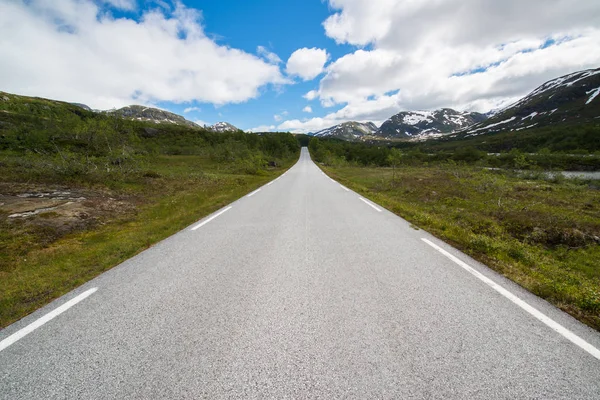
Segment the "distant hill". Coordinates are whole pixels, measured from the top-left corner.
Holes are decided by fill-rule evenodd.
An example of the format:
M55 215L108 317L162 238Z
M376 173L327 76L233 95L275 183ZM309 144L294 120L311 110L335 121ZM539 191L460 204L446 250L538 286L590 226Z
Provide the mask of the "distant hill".
M363 123L352 121L336 125L312 134L316 137L324 137L335 138L352 141L355 141L363 139L367 136L373 135L377 130L377 126L371 122Z
M132 105L115 110L105 111L107 114L135 120L152 122L157 123L168 123L196 128L201 127L179 115L166 111L155 108L136 105Z
M576 72L557 78L543 84L528 95L514 104L500 111L484 122L470 127L455 135L457 137L468 137L500 132L513 131L519 131L536 127L554 126L562 124L581 124L597 122L600 117L600 68Z
M14 126L24 126L25 123L54 120L61 120L66 117L74 116L77 117L94 115L94 113L78 105L60 101L42 98L17 95L0 91L0 129L5 128L10 128Z
M232 132L239 131L240 129L226 122L218 122L211 126L209 126L206 128L215 132Z
M472 112L460 112L447 108L433 111L406 111L398 113L383 123L376 133L377 136L388 139L397 138L428 138L441 136L455 132L486 120L487 116L483 114Z
M93 111L90 107L84 104L80 103L71 103L71 104L79 107L87 111Z

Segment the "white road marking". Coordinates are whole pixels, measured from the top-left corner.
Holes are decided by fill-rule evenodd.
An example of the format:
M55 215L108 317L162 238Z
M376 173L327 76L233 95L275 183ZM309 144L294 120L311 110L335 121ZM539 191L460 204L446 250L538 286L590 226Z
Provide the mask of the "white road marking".
M527 303L473 268L445 250L425 238L422 238L423 241L435 249L473 275L518 306L538 320L599 360L600 360L600 350L589 343Z
M261 191L261 189L258 189L253 192L247 195L247 197L251 197L257 193Z
M232 208L232 206L229 206L216 214L197 225L190 229L193 231L197 230L198 229L206 224L219 216Z
M268 183L267 186L269 186L276 181L272 181Z
M349 192L350 190L344 186L340 184L340 187L346 191Z
M382 212L382 210L376 206L364 199L365 198L359 197L359 199L374 209L379 212Z
M98 288L92 288L73 298L57 308L6 338L0 342L0 352L27 335L64 312L97 291Z

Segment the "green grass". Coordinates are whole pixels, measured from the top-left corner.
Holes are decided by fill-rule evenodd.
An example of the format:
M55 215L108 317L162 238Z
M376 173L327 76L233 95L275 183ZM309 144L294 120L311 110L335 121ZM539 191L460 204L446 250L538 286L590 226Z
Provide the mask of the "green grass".
M140 173L129 175L124 179L107 179L90 184L96 190L105 191L111 195L125 196L135 206L135 210L117 214L87 229L48 239L48 232L43 230L25 229L21 225L8 222L6 215L1 215L0 244L3 253L0 265L0 326L4 327L127 259L278 176L292 164L294 160L287 160L281 167L261 170L259 174L248 174L240 172L236 165L212 161L209 157L191 156L155 156ZM4 175L12 177L14 182L22 182L26 177L24 172L5 162L0 168ZM44 181L38 170L34 178L38 184ZM81 186L87 185L83 180L70 185Z
M600 190L598 182L533 179L528 180L506 172L488 171L478 168L449 164L447 165L397 168L395 172L390 168L368 168L347 166L323 168L329 175L409 221L415 226L426 230L469 254L539 296L549 301L594 328L600 330Z

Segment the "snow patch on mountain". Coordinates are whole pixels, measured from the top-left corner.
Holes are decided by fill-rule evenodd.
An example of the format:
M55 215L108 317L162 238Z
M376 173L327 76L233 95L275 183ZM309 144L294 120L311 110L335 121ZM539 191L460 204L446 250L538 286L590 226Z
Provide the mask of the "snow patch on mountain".
M157 124L162 123L166 123L197 128L200 126L190 121L179 115L163 110L155 108L136 105L132 105L115 110L104 111L106 114L128 119L147 122L152 122Z
M586 105L590 104L600 93L600 87L597 88L588 92L586 92L586 94L590 94L591 92L591 95L588 100L587 99Z
M600 94L600 67L598 69L579 71L548 81L534 90L528 95L494 115L486 121L459 132L458 135L466 134L468 136L474 133L493 133L501 131L519 131L536 126L540 127L563 123L577 123L594 120L600 116L600 102L595 100Z
M377 126L371 122L363 123L354 121L350 121L327 128L315 133L313 136L318 137L332 137L351 141L362 140L369 136L371 136L377 132Z
M217 122L217 123L213 125L208 127L208 129L217 132L235 132L240 130L240 129L226 122Z
M417 140L443 136L468 127L483 121L487 118L484 114L465 112L459 112L448 108L432 111L408 111L400 112L384 122L378 131L377 136L388 138L409 138Z

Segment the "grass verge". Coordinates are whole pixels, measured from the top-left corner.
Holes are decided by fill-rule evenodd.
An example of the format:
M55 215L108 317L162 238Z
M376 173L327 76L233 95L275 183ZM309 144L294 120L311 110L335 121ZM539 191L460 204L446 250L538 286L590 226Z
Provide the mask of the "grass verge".
M526 178L507 172L482 170L478 168L450 164L434 166L392 168L372 168L345 166L323 168L330 176L421 228L446 241L494 269L500 273L594 328L600 331L600 183L594 181L551 179L533 175Z

